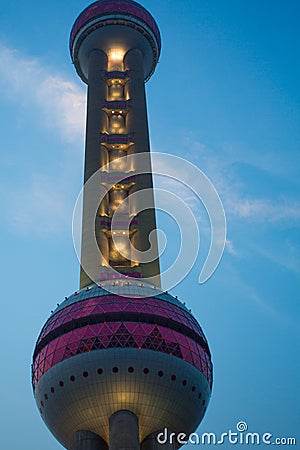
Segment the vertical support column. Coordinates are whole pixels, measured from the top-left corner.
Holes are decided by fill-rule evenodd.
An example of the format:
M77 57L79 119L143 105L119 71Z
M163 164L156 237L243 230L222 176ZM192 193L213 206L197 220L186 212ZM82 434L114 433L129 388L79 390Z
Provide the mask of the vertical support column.
M74 434L72 450L108 450L108 447L105 441L98 435L89 431L85 430L79 430Z
M129 71L129 80L126 85L127 95L130 99L132 107L126 118L127 132L134 132L134 145L129 149L128 154L145 153L149 154L148 158L144 159L142 167L135 166L136 171L140 169L149 173L136 176L136 185L131 189L130 194L143 189L153 189L153 185L151 163L148 125L144 76L144 66L143 55L139 49L132 49L126 55L124 61L125 69ZM139 221L138 231L133 235L132 244L140 251L145 251L149 249L149 235L151 231L156 229L156 220L154 206L154 195L152 194L150 209L138 213ZM142 272L143 277L155 277L155 284L160 287L160 270L158 256L158 250L157 235L155 231L154 236L153 243L157 257L152 262L141 264ZM143 201L136 205L139 211L143 208Z
M168 430L164 429L156 432L150 435L145 439L144 440L141 445L141 450L176 450L176 448L175 444L171 438L170 440L170 433ZM158 439L159 434L160 435L160 439ZM178 444L177 449L179 446Z
M126 410L120 410L115 413L110 417L109 422L109 437L110 441L109 446L109 450L140 450L139 439L138 419L135 414L130 411Z
M98 170L100 169L103 159L100 152L107 151L104 147L100 145L100 133L107 130L107 115L102 109L102 105L106 99L107 95L107 85L103 75L107 69L107 57L105 53L99 50L93 50L89 56L88 79L87 123L86 130L85 160L84 177L84 184ZM105 261L99 261L94 246L94 237L89 235L86 231L88 227L87 225L91 217L94 212L89 205L90 197L84 188L83 205L82 238L81 257L81 264L85 267L91 268L94 276L100 272L100 266ZM85 287L92 282L81 266L80 277L80 288ZM96 238L99 246L103 240L103 235L100 239L99 222L99 218L97 218L95 226Z
M106 101L108 89L106 82L104 78L104 74L107 69L107 57L105 53L99 50L93 50L89 55L88 78L87 120L86 131L85 158L84 179L84 183L89 179L91 175L99 169L101 165L100 149L102 152L102 146L100 146L100 133L106 131L107 131L107 115L102 109L102 104Z

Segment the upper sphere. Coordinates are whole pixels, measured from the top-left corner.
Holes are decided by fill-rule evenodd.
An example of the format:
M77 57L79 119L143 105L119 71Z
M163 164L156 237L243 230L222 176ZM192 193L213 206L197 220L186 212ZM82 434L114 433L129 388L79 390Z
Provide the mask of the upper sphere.
M99 49L107 53L118 46L122 46L125 54L131 48L139 48L142 52L144 57L145 73L145 78L146 82L150 78L154 71L160 55L161 47L161 39L159 29L153 17L144 7L132 0L100 0L93 3L84 10L77 18L72 28L70 36L70 51L72 59L78 74L84 82L87 82L87 60L89 52L95 49Z

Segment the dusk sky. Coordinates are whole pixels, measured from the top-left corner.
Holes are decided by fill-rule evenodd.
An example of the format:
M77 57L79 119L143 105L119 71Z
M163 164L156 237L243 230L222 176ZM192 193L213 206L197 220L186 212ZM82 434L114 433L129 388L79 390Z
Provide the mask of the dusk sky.
M214 383L211 402L198 432L213 432L218 435L236 429L237 422L246 421L250 432L271 433L274 437L296 437L300 446L300 362L299 292L300 284L300 154L299 150L300 138L300 3L296 0L247 0L144 0L140 2L151 12L157 21L162 35L162 53L155 73L147 84L147 98L152 151L175 154L195 164L207 175L215 186L223 203L227 220L227 241L224 255L214 275L203 286L197 282L209 245L208 220L196 199L183 192L182 197L193 210L203 232L200 252L192 271L172 292L190 308L201 324L208 339L214 363ZM36 339L51 310L67 296L79 288L79 267L72 241L72 213L82 184L86 87L76 74L69 55L68 40L71 27L77 16L90 2L83 0L20 1L8 0L1 5L0 22L0 92L1 150L0 154L2 307L1 326L1 448L11 450L57 450L62 448L43 423L33 398L30 376L30 365ZM163 269L172 263L178 246L178 230L165 214L158 213L158 225L168 237L168 248L161 259ZM228 444L222 444L223 449L233 448Z

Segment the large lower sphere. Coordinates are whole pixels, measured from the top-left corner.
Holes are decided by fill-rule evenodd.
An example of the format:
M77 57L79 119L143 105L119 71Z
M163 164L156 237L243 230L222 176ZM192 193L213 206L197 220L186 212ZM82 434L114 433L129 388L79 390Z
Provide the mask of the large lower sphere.
M33 362L33 383L35 399L44 421L61 444L67 448L71 448L74 432L83 429L99 434L107 443L109 435L108 423L110 415L119 410L129 410L138 416L141 442L149 435L165 427L173 432L189 434L195 430L203 417L210 399L212 380L212 366L207 342L198 323L182 303L172 296L153 287L133 281L121 280L113 285L108 282L101 287L93 285L70 296L54 312L43 328L37 342Z

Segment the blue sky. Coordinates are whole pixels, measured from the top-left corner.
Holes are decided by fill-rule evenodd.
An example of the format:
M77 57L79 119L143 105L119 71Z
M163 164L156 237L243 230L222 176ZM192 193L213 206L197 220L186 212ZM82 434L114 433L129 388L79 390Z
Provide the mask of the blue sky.
M300 436L299 386L300 372L299 362L300 212L299 186L300 96L299 28L300 8L298 1L178 0L145 1L141 3L152 12L162 30L163 50L156 72L147 85L148 106L152 148L186 158L201 168L216 186L225 207L228 225L228 241L222 261L213 277L202 286L196 282L208 247L205 222L203 245L196 264L188 276L174 291L182 301L186 301L204 328L213 354L215 380L212 399L200 430L221 433L233 429L239 420L246 420L251 431L269 432L276 436ZM0 30L1 174L0 178L1 208L2 339L1 404L2 446L11 450L25 448L50 450L60 448L41 421L33 400L30 383L30 362L35 340L51 309L78 286L78 264L72 244L71 223L73 208L82 183L84 137L85 87L75 74L68 52L68 34L76 15L89 3L82 0L54 0L46 2L10 0L1 5ZM163 214L159 214L158 223L168 236L171 249L161 261L164 268L171 261L177 236L173 225ZM203 216L199 213L201 229Z

